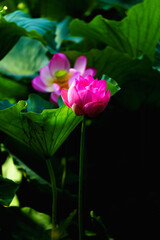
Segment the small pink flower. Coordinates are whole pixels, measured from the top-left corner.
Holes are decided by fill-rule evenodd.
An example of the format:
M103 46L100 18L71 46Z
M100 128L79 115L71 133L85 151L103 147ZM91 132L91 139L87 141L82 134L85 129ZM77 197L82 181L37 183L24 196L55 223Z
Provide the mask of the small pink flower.
M102 112L106 107L109 101L110 97L110 90L106 90L106 82L105 80L101 80L95 79L90 75L89 75L85 77L85 78L81 76L73 82L69 90L65 89L62 89L61 95L64 102L68 107L72 109L75 114L79 116L82 115L95 116Z
M65 55L61 53L56 53L58 54L54 54L54 55L47 66L42 67L40 70L40 75L35 77L32 81L32 84L33 88L40 92L51 92L51 95L50 100L56 104L61 93L62 88L68 89L71 85L74 80L80 75L84 76L84 77L89 74L93 76L96 74L96 69L92 68L86 68L87 62L87 60L85 56L78 57L75 63L74 68L70 68L70 63L66 56Z

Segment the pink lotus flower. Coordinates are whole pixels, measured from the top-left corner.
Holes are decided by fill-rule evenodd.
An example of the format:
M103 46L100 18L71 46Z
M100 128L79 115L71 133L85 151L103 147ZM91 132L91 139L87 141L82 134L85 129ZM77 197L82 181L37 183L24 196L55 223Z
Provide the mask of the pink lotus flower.
M89 75L85 77L85 78L81 76L73 82L69 90L65 89L62 89L61 95L64 102L70 109L71 107L73 111L77 116L84 115L93 116L97 115L103 111L106 107L109 101L110 97L110 90L106 90L106 82L105 80L101 80L95 79L90 75Z
M40 92L51 92L51 95L50 100L56 104L61 93L62 88L68 89L71 85L72 83L79 75L86 76L89 74L93 76L96 74L96 69L92 68L86 68L87 62L87 60L85 56L81 56L77 59L75 63L74 68L70 68L70 64L69 61L65 55L61 53L56 53L58 54L54 54L54 55L47 66L42 67L40 70L40 75L35 77L32 81L32 84L33 88Z

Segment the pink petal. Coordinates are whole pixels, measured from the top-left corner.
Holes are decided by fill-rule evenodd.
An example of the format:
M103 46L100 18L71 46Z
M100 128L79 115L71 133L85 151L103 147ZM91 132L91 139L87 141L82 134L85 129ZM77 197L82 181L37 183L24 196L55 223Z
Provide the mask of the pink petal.
M111 95L111 94L110 90L107 90L105 96L102 100L103 102L104 100L106 107L110 99Z
M61 93L60 86L57 84L55 83L52 85L53 91L54 92L58 95L62 94Z
M62 89L61 94L62 99L65 104L69 107L71 107L68 101L68 90L66 89Z
M87 87L89 84L88 76L85 78L81 76L80 76L76 79L75 80L75 81L77 85L78 87L78 85L82 85L83 87ZM93 80L94 80L94 79L93 78Z
M77 59L75 63L74 67L77 71L81 73L82 76L86 68L87 62L87 58L85 56L81 56L78 58Z
M93 82L95 85L95 83L97 80L98 79L94 79L91 75L88 75L84 78L87 79L89 85L90 84Z
M76 73L78 71L74 68L70 68L69 71L69 72Z
M68 94L68 101L70 106L73 107L71 106L75 103L80 106L82 105L82 103L77 90L75 85L74 82L70 88L69 87Z
M40 92L52 92L53 91L52 86L48 86L43 83L40 77L41 76L39 76L35 77L32 81L32 85L34 89Z
M86 114L91 117L95 116L99 114L103 111L104 111L104 110L106 106L104 102L89 102L91 103L87 103L83 108L85 113Z
M99 91L106 91L107 87L107 85L106 80L99 80L98 83L99 87Z
M73 75L69 78L68 83L69 87L70 87L77 77L78 79L80 75L80 72L77 72L73 73Z
M101 99L104 95L106 92L107 84L106 86L106 81L104 80L99 80L95 79L94 81L90 83L90 84L87 88L91 91L97 95L98 99Z
M84 115L85 114L82 108L78 106L78 105L74 103L72 106L72 109L74 113L78 116Z
M84 71L83 76L84 77L86 77L88 75L95 76L97 72L98 71L94 68L88 68Z
M111 96L110 90L107 90L105 95L103 99L101 99L101 101L94 102L90 102L86 104L83 108L85 112L85 114L86 114L91 117L95 116L102 112L103 112L107 105L110 99L110 94Z
M50 101L56 104L57 104L59 95L58 95L54 92L52 92L50 96Z
M85 86L81 84L81 81L80 83L76 85L76 87L77 91L82 103L82 105L84 105L89 102L97 101L98 99L96 95L85 87Z
M53 80L53 78L50 73L48 65L46 66L45 66L40 69L40 73L41 81L46 85L51 85L51 83Z
M54 76L54 73L59 70L63 70L62 69L67 71L68 73L70 66L70 65L69 61L65 55L61 53L56 53L50 61L48 67L49 65L49 69L52 76Z

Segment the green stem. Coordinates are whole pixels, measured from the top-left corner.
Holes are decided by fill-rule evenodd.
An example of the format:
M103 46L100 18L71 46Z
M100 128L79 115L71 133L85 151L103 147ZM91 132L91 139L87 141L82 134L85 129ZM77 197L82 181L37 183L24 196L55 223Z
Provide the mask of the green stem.
M81 135L80 148L80 152L79 169L79 184L78 201L78 220L79 236L79 240L83 240L84 239L83 237L84 233L83 228L83 182L84 166L84 156L85 150L84 152L85 142L85 115L83 118L81 130Z
M47 161L46 162L50 178L52 191L52 230L53 232L56 228L56 212L57 198L57 194L56 183L53 167L51 161L51 159L49 158L45 160Z

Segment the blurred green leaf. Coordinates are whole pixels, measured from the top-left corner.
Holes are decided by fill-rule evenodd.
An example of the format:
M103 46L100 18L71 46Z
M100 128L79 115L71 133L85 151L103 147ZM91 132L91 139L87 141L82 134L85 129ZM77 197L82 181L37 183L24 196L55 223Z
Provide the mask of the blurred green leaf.
M97 7L101 9L107 10L113 7L121 6L122 7L129 8L134 5L138 3L144 1L142 0L96 0L96 1L98 5Z
M0 174L0 204L4 205L9 206L9 205L11 202L15 194L19 187L19 184L16 183L11 180L10 180L6 178L3 178Z
M153 68L159 71L160 73L160 41L159 41L156 47L156 52L154 57L154 61Z
M22 173L18 170L13 161L13 159L11 155L9 155L6 160L4 164L2 166L2 174L4 178L7 178L17 183L20 183L22 179Z
M101 50L97 49L93 49L87 52L83 53L87 58L87 66L93 66L97 69L98 69L97 75L96 75L100 80L103 74L104 74L114 79L120 86L120 87L127 82L133 81L138 78L139 79L144 82L146 78L146 76L148 80L153 73L153 71L151 61L146 58L138 59L133 59L127 54L123 54L113 48L109 46ZM77 57L78 57L83 54L81 52L73 51L67 51L66 54L69 59L74 62Z
M76 37L70 36L69 29L69 25L72 19L71 17L66 17L65 19L59 22L57 22L56 29L56 35L55 39L57 46L58 50L59 49L61 45L64 40L67 41L65 40L76 42L74 43L78 43L83 39L80 37Z
M158 106L160 102L158 99L158 93L160 89L159 73L152 68L152 63L146 56L141 59L135 59L131 58L128 54L120 52L109 46L102 50L97 49L93 49L85 53L83 53L87 58L87 66L94 66L98 71L96 77L100 80L103 74L115 80L118 84L121 89L114 97L117 98L118 102L124 105L128 108L135 109L139 108L144 101L149 101L149 103L155 104ZM83 54L80 52L74 51L67 51L66 54L70 61L74 62L76 58Z
M12 207L6 208L0 206L0 217L1 215L0 222L1 229L0 233L0 237L3 239L7 239L20 240L24 239L25 240L39 240L37 239L46 240L50 240L50 227L51 229L50 221L50 217L47 215L43 213L37 211L31 208L26 207L21 209L16 207Z
M41 113L44 109L52 109L57 107L54 103L47 101L43 99L38 95L34 94L30 94L27 101L26 100L27 104L26 111L29 112Z
M19 83L4 77L1 77L0 75L0 100L14 98L18 99L19 98L27 96L28 92L28 89L26 85L22 84Z
M1 16L1 13L0 16L0 53L0 60L8 53L17 42L20 38L22 36L23 36L35 39L40 41L44 44L46 44L46 42L40 33L36 32L35 30L27 31L23 28L18 26L15 22L10 22L6 21L4 17ZM4 40L5 38L5 42Z
M2 101L1 108L4 110L0 110L0 129L9 135L24 143L30 147L34 149L40 153L47 156L52 156L78 124L81 122L82 118L75 115L71 109L64 105L62 107L55 109L48 109L42 110L44 111L40 113L30 112L24 112L27 107L27 101L20 101L16 104L8 108L4 109ZM41 103L43 104L43 99Z
M15 104L11 104L8 100L4 100L0 102L0 109L2 110L10 107L14 105Z
M37 212L37 211L33 209L28 207L25 207L21 209L22 213L23 213L29 218L36 223L41 226L44 230L48 230L52 228L51 221L50 215L49 217L47 214L46 214L39 212Z
M21 37L17 43L7 55L0 63L0 71L5 74L17 77L32 76L39 71L41 67L48 64L48 59L46 55L48 49L55 52L56 44L54 40L55 28L56 27L55 23L46 19L36 18L32 18L27 14L23 12L19 11L14 12L9 14L4 17L8 22L17 24L21 28L25 31L36 31L45 41L47 46L45 46L39 41L27 37Z
M88 230L85 230L85 236L89 237L93 237L96 236L96 233Z
M40 0L42 1L38 2L40 4L41 16L44 17L50 18L56 20L61 20L65 18L67 16L71 16L75 17L77 16L81 16L93 5L95 1L93 0L80 0L82 1L76 0L71 0L65 1L67 0L60 0L62 1L57 0L51 1L53 0L45 0L47 1Z
M36 185L36 189L40 190L42 192L51 192L51 187L50 183L40 176L34 171L25 164L18 158L14 155L12 155L13 159L15 165L19 171L23 172L23 174L29 182L35 185Z
M50 49L55 50L56 46L56 44L54 40L54 38L56 27L56 22L54 22L44 18L31 18L28 14L18 10L6 15L5 16L4 18L9 22L15 22L18 26L23 28L27 30L28 31L35 31L43 36L43 37L47 44L47 47L52 48Z
M153 0L145 0L145 1L132 7L128 12L128 16L121 21L120 22L106 19L99 15L94 18L91 22L87 23L83 21L76 19L71 22L70 28L71 34L78 36L82 36L91 39L95 39L96 41L104 43L114 48L119 51L124 53L128 53L132 58L139 58L143 55L148 56L152 61L153 59L156 45L160 38L160 0L155 0L153 5Z
M48 64L49 61L46 55L47 49L39 42L33 39L22 37L21 38L8 54L4 57L0 63L0 70L3 74L8 75L12 77L14 77L18 80L22 78L23 77L34 77L34 74L40 70L40 68Z
M18 26L23 28L29 31L33 30L39 33L44 36L46 32L52 29L54 29L55 25L54 22L51 21L47 19L43 18L31 18L28 14L18 10L6 15L5 16L6 21L11 22L15 22Z

